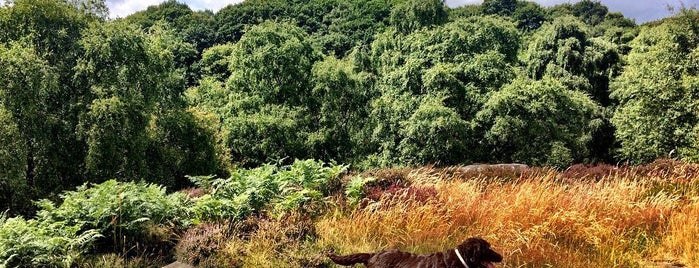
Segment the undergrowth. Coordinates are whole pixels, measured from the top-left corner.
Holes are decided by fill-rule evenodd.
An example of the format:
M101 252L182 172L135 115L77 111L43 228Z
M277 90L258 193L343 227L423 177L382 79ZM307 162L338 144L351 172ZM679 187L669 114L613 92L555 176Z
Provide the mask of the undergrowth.
M662 267L666 262L693 267L699 266L699 166L665 159L640 167L612 166L575 166L561 172L543 168L511 169L490 169L481 173L462 167L436 168L432 167L371 170L360 174L346 174L347 166L305 160L286 166L266 165L258 168L233 170L228 178L202 177L192 178L198 188L169 194L156 185L110 181L96 185L87 185L62 195L63 203L39 202L41 209L33 219L0 217L0 267L137 267L162 265L174 259L202 267L335 267L325 256L329 253L341 254L374 251L393 247L417 253L449 250L469 236L480 236L488 240L505 258L499 267Z

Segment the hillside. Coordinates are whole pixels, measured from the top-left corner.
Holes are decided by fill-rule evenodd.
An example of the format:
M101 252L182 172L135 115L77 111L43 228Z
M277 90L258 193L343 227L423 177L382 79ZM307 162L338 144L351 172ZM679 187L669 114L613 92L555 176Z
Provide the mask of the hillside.
M646 266L658 261L673 261L690 266L697 266L696 225L689 220L697 215L695 167L699 154L699 10L681 7L669 18L640 25L596 1L585 0L548 7L521 0L485 0L482 4L450 8L439 0L249 0L214 11L194 11L185 4L170 0L119 19L111 19L104 0L14 0L1 3L0 9L0 113L0 266L44 267L150 266L177 258L190 263L233 266L327 266L326 252L346 253L394 246L417 252L442 251L468 236L482 235L504 254L506 267ZM465 174L458 168L476 163L519 163L534 167L523 174Z
M667 264L689 267L699 266L699 240L696 220L699 215L699 166L668 160L660 160L648 165L635 167L595 166L575 166L564 172L538 168L517 169L490 167L477 171L460 166L441 168L429 167L373 170L359 174L348 174L344 166L327 165L314 161L297 161L291 166L271 166L237 171L230 178L218 179L210 177L194 179L201 188L169 194L157 186L110 181L64 194L62 203L55 205L45 200L36 218L28 221L18 218L0 219L0 256L8 266L137 267L164 265L174 259L202 267L333 267L326 255L374 251L392 247L417 253L425 253L449 250L468 237L479 236L487 239L505 259L498 267L649 267Z

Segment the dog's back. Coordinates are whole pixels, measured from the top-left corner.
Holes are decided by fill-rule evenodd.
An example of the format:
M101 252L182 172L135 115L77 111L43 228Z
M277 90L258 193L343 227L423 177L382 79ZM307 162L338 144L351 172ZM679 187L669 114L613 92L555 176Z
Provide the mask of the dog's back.
M350 255L340 256L332 254L328 255L328 256L331 260L337 264L342 265L348 266L356 264L363 264L366 266L371 258L375 254L364 253L360 253L358 254L354 254Z
M375 253L362 253L343 256L331 255L327 256L334 262L341 265L350 266L356 264L363 264L368 268L410 268L421 267L444 268L455 267L486 268L494 268L496 263L502 261L502 256L490 248L490 244L481 238L475 237L466 240L455 249L424 255L418 255L400 251L396 249L385 250Z
M341 265L350 266L356 264L363 264L367 267L417 267L425 265L428 267L441 267L437 264L442 261L441 253L426 255L417 255L400 251L396 249L390 249L372 254L366 253L355 254L343 256L331 255L327 256L335 263ZM439 255L441 257L434 258L435 255Z

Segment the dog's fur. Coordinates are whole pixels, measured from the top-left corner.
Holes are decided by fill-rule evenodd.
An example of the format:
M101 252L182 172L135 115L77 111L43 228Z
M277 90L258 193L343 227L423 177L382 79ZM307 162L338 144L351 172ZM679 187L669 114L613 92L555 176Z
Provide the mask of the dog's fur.
M332 255L327 256L336 264L348 266L356 264L363 264L368 268L410 268L414 267L447 268L465 268L453 249L442 252L425 255L416 255L392 249L374 253L362 253L343 256ZM502 262L502 256L498 253L492 250L489 243L483 239L479 238L469 238L457 247L461 255L469 268L494 268L494 262Z

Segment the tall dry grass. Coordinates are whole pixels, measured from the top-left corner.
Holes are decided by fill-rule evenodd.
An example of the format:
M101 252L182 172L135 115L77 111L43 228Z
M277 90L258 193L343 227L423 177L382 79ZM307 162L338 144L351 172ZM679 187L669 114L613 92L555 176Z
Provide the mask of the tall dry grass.
M375 200L358 209L339 208L316 222L318 248L331 248L340 253L371 251L394 247L414 252L433 252L452 248L467 237L480 236L488 240L505 257L501 267L648 267L660 262L680 263L690 267L699 267L699 179L697 166L665 161L649 167L629 168L606 167L602 170L588 170L593 176L579 175L571 176L553 171L537 170L512 176L478 176L459 174L458 168L446 169L423 168L405 172L404 188L387 190Z

